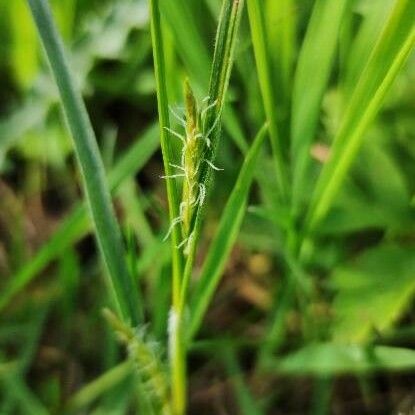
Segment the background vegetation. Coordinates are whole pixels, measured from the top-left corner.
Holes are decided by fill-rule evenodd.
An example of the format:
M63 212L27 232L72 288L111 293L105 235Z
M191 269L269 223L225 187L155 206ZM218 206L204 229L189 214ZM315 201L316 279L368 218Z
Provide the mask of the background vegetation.
M39 11L44 0L0 2L0 175L0 414L88 413L95 414L155 413L244 414L411 414L415 407L415 323L413 313L415 286L415 214L414 210L415 140L415 62L412 50L415 40L415 3L410 0L268 0L224 1L225 6L242 7L241 20L221 10L222 1L70 0L51 1L54 19L65 44L76 97L61 95L70 88L54 51L43 38L55 75L54 79L30 12L29 2L41 30L49 30ZM168 163L180 164L181 141L157 124L168 125L167 103L179 114L184 107L183 82L188 77L199 104L210 94L203 132L212 131L212 145L202 156L223 170L215 171L205 166L207 196L194 216L200 233L190 265L181 270L182 252L164 240L178 205L171 188L181 186L181 178L169 179L169 194L163 175L176 173ZM172 293L180 311L176 349L167 339ZM83 114L70 106L81 91L99 146ZM170 115L170 127L181 134L180 122ZM130 361L113 330L127 343ZM179 228L174 228L172 240L181 241ZM232 73L232 43L219 40L236 40ZM115 217L110 209L108 188L113 197ZM117 318L108 311L104 319L102 308L119 311ZM61 109L66 110L70 134ZM135 333L126 323L140 327Z

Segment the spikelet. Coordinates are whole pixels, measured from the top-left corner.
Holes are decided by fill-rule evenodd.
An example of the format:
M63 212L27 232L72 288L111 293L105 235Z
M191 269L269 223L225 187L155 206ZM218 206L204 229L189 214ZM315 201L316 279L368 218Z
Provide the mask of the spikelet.
M186 123L185 129L186 135L186 142L182 150L182 164L185 174L185 179L183 185L182 201L181 206L182 228L182 232L184 240L190 237L191 226L194 209L199 202L198 197L200 189L198 181L198 175L200 164L202 157L203 144L200 129L200 118L198 112L197 104L188 80L185 80Z
M112 312L108 309L103 309L104 316L117 335L119 339L126 347L129 359L132 361L143 386L152 403L155 410L162 415L171 415L172 411L170 405L168 380L166 372L162 362L158 343L148 338L145 328L134 329L124 323Z
M221 170L213 165L211 161L204 159L210 144L209 136L215 127L203 135L203 124L206 112L211 107L199 108L188 79L184 81L185 111L185 119L181 119L173 110L173 114L181 122L184 128L184 134L183 136L175 131L168 129L171 134L181 139L183 144L181 158L181 165L171 165L180 170L180 173L169 176L172 178L183 177L182 200L180 204L180 216L172 221L167 237L170 233L173 227L179 224L181 225L182 241L179 246L184 248L184 253L187 254L187 248L192 238L192 229L194 217L198 207L202 206L204 202L206 194L205 184L200 182L200 174L202 162L206 162L209 167L216 170Z

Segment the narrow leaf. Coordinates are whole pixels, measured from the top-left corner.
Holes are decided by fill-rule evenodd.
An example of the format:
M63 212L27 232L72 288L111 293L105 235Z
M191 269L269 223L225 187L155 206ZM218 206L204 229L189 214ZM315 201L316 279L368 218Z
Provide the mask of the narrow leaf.
M215 238L210 247L202 269L200 279L192 296L190 330L191 336L195 335L200 325L209 303L219 282L226 264L227 260L238 234L246 208L248 193L255 171L255 167L260 151L261 146L266 136L267 128L265 125L256 136L252 145L246 156L245 160L233 189L222 214L221 220Z
M9 304L11 299L24 288L49 264L73 244L84 236L90 230L90 222L88 218L86 206L79 204L72 211L46 243L39 249L33 258L22 266L22 268L14 275L10 277L10 281L3 289L0 295L0 311ZM130 177L139 171L158 148L158 140L157 129L154 125L144 133L142 138L136 140L134 144L126 152L115 165L108 175L108 180L111 192L114 192L126 177Z
M288 185L287 170L284 151L281 134L278 130L277 101L271 75L271 64L269 60L269 56L265 23L261 1L257 0L247 0L249 18L259 82L266 116L269 123L270 136L273 152L279 187L280 195L283 200L288 196Z
M333 63L342 20L348 0L332 1L318 0L315 4L304 41L301 49L297 66L294 83L291 130L292 139L293 181L293 196L294 212L298 208L298 204L305 195L304 180L307 174L307 169L310 159L310 145L315 137L323 96L327 86Z
M306 223L307 231L312 231L329 210L338 191L362 143L366 130L378 112L385 96L412 49L415 42L415 29L413 23L415 19L415 3L411 0L398 0L384 30L375 47L361 75L343 119L342 124L334 140L329 160L324 166L317 183L313 196Z

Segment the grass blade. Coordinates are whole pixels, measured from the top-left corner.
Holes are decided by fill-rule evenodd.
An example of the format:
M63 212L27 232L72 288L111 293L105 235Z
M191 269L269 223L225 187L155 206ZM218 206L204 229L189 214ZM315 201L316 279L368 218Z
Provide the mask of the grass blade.
M222 352L224 365L226 366L230 382L233 388L235 397L239 407L241 415L262 415L263 413L260 409L245 380L244 375L237 358L236 353L231 344L224 343Z
M297 214L298 206L305 192L304 185L304 180L307 173L307 167L310 160L309 152L311 143L315 136L323 95L327 86L333 63L341 24L348 0L341 0L334 2L319 0L315 4L302 47L300 53L295 76L292 107L291 134L292 142L291 149L293 176L293 196L292 200L294 214Z
M159 6L159 0L150 0L151 20L151 30L153 50L154 67L157 87L157 97L160 131L160 140L163 158L165 176L172 176L173 172L171 165L174 161L172 157L172 152L170 144L170 135L166 129L170 128L168 98L165 71L165 63ZM182 262L180 250L176 249L180 242L180 231L178 227L173 227L171 239L173 269L173 303L177 304L179 300L180 284ZM166 183L170 222L179 216L179 205L175 179L167 177Z
M255 168L258 157L267 132L267 127L263 126L257 135L249 151L246 156L238 177L224 210L221 219L215 238L210 247L202 269L200 279L192 296L191 314L190 321L190 334L192 338L196 334L211 299L219 282L226 264L227 260L237 236L245 213L249 189L255 173Z
M286 115L287 104L289 104L292 85L292 78L294 59L296 52L296 46L297 12L294 0L281 0L277 2L273 0L265 0L265 17L269 44L270 46L270 56L273 62L273 74L276 79L277 85L277 90L283 98L284 116Z
M118 312L124 320L136 325L139 319L138 313L140 309L137 289L129 275L124 255L120 232L114 214L105 178L105 172L94 133L84 104L69 69L62 42L53 21L49 5L46 0L28 0L31 10L57 84L63 108L73 140L76 153L82 174L87 202L94 222L98 244L107 270L107 283Z
M180 216L179 203L175 180L171 178L173 174L172 165L173 159L169 141L170 135L167 130L170 126L164 51L159 4L159 0L150 0L151 24L151 33L153 50L154 68L156 80L157 99L160 128L160 136L166 182L170 223ZM185 354L182 345L181 327L180 320L176 320L174 316L179 313L182 272L182 253L177 247L180 243L180 230L178 226L173 226L171 234L172 270L172 312L169 327L169 349L170 369L171 403L174 415L180 415L184 413L186 406L186 383Z
M4 287L0 295L0 312L10 303L11 299L23 289L51 262L64 252L69 247L85 235L88 231L90 227L90 222L88 218L86 206L78 204L51 237L38 251L35 256L20 269L15 275L11 277L8 285ZM158 138L156 125L148 129L143 135L143 137L137 140L115 165L108 175L108 181L111 192L115 191L125 178L129 177L137 173L154 153L158 147Z
M367 128L376 115L386 94L413 47L415 42L415 31L413 22L415 18L415 3L410 0L398 0L383 32L373 51L357 85L345 114L342 124L334 140L330 156L321 173L315 189L305 226L308 231L312 231L329 210L336 195L360 147Z
M278 129L278 120L275 90L272 82L269 57L266 35L266 29L261 2L258 0L248 0L247 3L253 43L259 81L265 112L269 125L270 135L278 181L281 199L286 200L288 196L288 181L287 170L284 151L281 134Z
M353 90L353 85L355 85L363 68L365 63L367 62L371 52L375 46L377 40L381 33L394 1L395 0L386 0L382 2L376 2L371 5L370 9L361 25L357 34L351 46L350 55L350 59L346 59L346 76L344 82L346 93Z
M74 413L84 408L116 385L120 383L133 373L134 369L132 363L128 360L119 364L84 386L72 396L66 405L64 413Z
M186 65L187 69L191 72L193 78L196 79L200 86L206 88L209 80L209 67L211 59L207 49L204 44L201 34L197 26L194 22L194 18L190 9L188 0L177 0L173 2L170 0L160 0L160 8L163 16L169 24L170 30L174 32L175 44Z

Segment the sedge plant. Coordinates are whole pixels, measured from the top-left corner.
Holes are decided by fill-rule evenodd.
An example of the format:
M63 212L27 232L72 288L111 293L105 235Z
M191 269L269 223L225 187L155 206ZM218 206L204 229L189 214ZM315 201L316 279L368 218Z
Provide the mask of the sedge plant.
M59 92L64 112L73 140L83 178L86 197L95 228L96 238L107 269L108 283L118 316L107 310L105 316L115 331L126 345L131 359L135 364L142 383L150 384L156 413L181 415L186 411L186 349L190 337L185 312L188 301L188 289L201 230L204 201L208 194L212 179L212 171L219 170L214 164L220 135L220 124L233 61L233 57L244 1L236 0L224 0L218 28L208 97L203 108L196 101L188 80L185 84L186 113L183 122L185 133L184 137L170 129L165 72L164 54L158 0L150 1L154 61L157 87L161 146L163 157L171 223L170 227L172 258L172 306L169 319L169 340L168 349L171 375L168 382L160 357L154 353L155 346L145 339L143 332L138 332L135 328L143 319L142 306L138 294L138 287L129 274L119 231L110 200L103 165L89 118L72 76L63 47L46 0L32 0L29 4L52 70ZM172 134L184 141L180 166L173 163L170 141ZM182 175L184 179L181 199L179 199L175 178ZM264 130L259 135L253 150L257 154L264 135ZM248 185L239 197L244 200ZM180 173L173 174L173 168L178 168ZM244 183L249 184L249 178L243 178ZM251 162L248 170L254 169Z
M317 304L319 288L311 276L319 266L324 269L324 240L333 228L341 235L341 220L329 221L353 183L350 178L364 146L364 140L387 95L413 48L415 40L415 3L411 0L393 0L387 10L379 2L354 37L353 0L298 2L291 0L246 0L248 25L241 24L245 0L222 0L212 62L193 15L197 7L185 0L149 0L151 35L159 128L153 127L106 176L94 133L46 0L28 0L44 48L55 80L82 176L86 207L79 206L32 261L24 267L0 295L0 310L50 262L87 232L89 213L105 267L106 280L111 303L104 313L109 324L126 349L129 361L114 368L76 394L68 403L68 412L75 411L93 401L97 395L134 373L140 397L147 395L146 407L156 414L183 415L188 409L188 376L187 359L222 276L245 217L251 183L256 182L260 203L249 211L274 230L272 251L282 263L278 289L273 295L261 341L254 345L256 360L253 371L257 374L310 374L316 377L313 413L328 413L332 376L345 373L365 373L372 370L414 368L415 358L411 350L374 344L373 328L382 332L392 326L411 300L413 264L409 251L388 243L397 231L380 222L387 232L378 249L361 256L353 266L336 269L331 282L339 290L332 307L339 318L327 334L319 335L309 304ZM171 296L164 308L169 308L167 320L168 339L153 334L153 325L145 326L145 309L138 282L130 271L137 266L134 258L128 263L110 195L126 178L131 178L155 152L160 142L168 207L168 229L162 236L170 241L167 257ZM197 281L193 284L206 210L209 205L215 176L222 174L216 160L223 142L222 124L227 136L231 137L244 158L203 261ZM237 357L238 342L215 340L211 343L219 348L234 387L242 414L265 414L272 403L254 401L241 373ZM324 123L323 111L329 112L326 102L334 77L339 77L340 110L320 164L311 155ZM242 119L232 105L225 105L229 81L233 65L254 110L244 109L258 132L252 141L246 139ZM178 115L169 99L171 56L166 56L166 42L176 47L187 76L182 76L184 111ZM299 308L302 320L302 348L287 357L281 354L285 333L290 311ZM399 275L382 294L389 306L378 315L380 302L375 277L392 273ZM142 261L152 262L164 245L149 231ZM240 27L247 40L234 66L235 53ZM368 322L357 327L355 310L367 315ZM304 28L298 25L301 13L311 15ZM363 310L356 299L363 292L368 298ZM215 13L218 1L207 1L205 6ZM267 137L271 151L261 153ZM130 197L132 193L126 184L123 195ZM299 43L297 34L303 31L305 36ZM375 220L364 218L370 226ZM180 126L174 129L173 117ZM343 247L338 257L346 256ZM391 264L403 264L392 269Z

